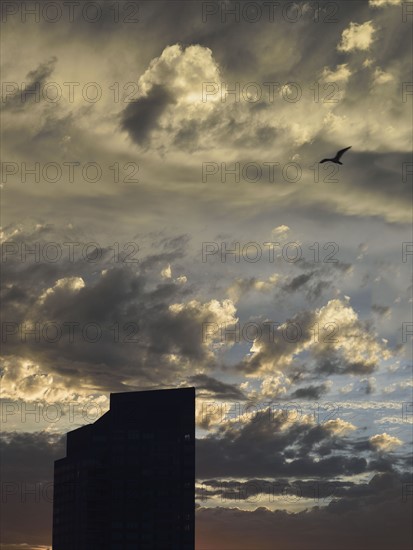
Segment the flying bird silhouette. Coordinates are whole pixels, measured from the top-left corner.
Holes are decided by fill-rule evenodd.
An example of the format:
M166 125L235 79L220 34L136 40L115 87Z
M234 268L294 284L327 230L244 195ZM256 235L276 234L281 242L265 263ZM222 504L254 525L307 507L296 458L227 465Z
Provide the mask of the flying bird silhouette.
M320 163L324 163L329 161L334 163L342 165L344 163L340 162L340 159L345 152L351 148L351 146L349 146L337 152L335 157L333 158L326 158L320 161Z

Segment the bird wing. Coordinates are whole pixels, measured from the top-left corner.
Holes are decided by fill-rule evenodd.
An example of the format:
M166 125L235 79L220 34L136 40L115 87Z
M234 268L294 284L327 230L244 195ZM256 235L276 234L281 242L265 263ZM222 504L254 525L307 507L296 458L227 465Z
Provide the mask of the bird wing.
M352 147L350 146L348 147L347 147L343 149L338 151L335 158L340 159L343 154Z

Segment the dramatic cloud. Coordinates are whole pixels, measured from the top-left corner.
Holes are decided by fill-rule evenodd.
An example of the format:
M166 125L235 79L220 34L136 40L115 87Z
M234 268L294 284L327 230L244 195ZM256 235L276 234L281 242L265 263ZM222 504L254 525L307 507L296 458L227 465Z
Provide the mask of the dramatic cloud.
M203 124L211 113L212 105L207 103L202 97L204 83L220 81L218 67L214 60L210 49L195 45L183 48L178 44L165 48L160 57L152 60L149 67L138 81L138 85L143 95L127 107L123 113L122 128L128 131L133 140L138 144L146 144L152 133L155 134L154 139L157 144L156 130L159 134L172 134L173 140L182 147L194 146L201 135Z
M233 411L228 411L228 418L221 419L216 432L198 441L197 466L197 475L200 479L213 478L244 478L254 476L281 478L289 476L300 478L318 476L323 479L339 476L350 476L362 474L379 467L373 454L369 463L368 456L352 456L351 445L344 436L356 430L356 426L339 418L329 420L323 423L316 425L310 416L298 415L296 410L280 409L280 405L275 404L271 407L256 411L254 407L245 407L244 414L233 417ZM216 408L210 406L204 409L204 416L216 415ZM365 441L365 451L369 450L369 442Z
M398 550L408 550L412 543L412 534L409 526L412 509L411 498L403 497L403 489L411 485L411 476L401 477L394 474L375 475L367 485L354 489L354 497L334 500L325 507L314 507L299 513L289 513L284 510L271 511L264 504L251 511L241 510L236 507L198 508L197 513L199 547L204 550L212 547L223 550L234 544L241 550L248 550L253 547L259 550L273 550L275 539L280 547L286 550L343 550L360 547L361 540L365 550L375 550L379 548L394 548ZM351 523L352 529L347 529Z
M107 410L110 392L196 386L197 464L197 548L260 550L407 550L410 546L412 410L411 317L411 183L412 115L410 3L393 0L276 3L159 1L117 6L98 1L102 17L92 24L81 7L58 1L53 9L38 8L38 22L20 1L2 15L2 199L2 308L1 409L5 437L2 450L6 497L2 504L2 545L8 550L50 549L51 501L21 500L21 489L36 483L40 491L52 480L53 461L64 453L64 433L97 419ZM318 162L351 145L341 165ZM62 18L52 24L44 15L61 6Z
M215 362L213 348L221 345L205 337L204 326L211 325L232 324L236 321L234 304L228 299L221 301L215 299L204 301L186 298L192 292L186 288L182 275L174 280L161 274L158 266L182 255L182 243L179 239L170 245L171 251L145 257L140 264L119 263L114 267L112 251L103 250L98 272L94 262L66 260L63 264L45 263L38 270L20 260L17 254L4 265L4 317L3 334L4 352L2 396L6 398L44 399L48 401L75 397L81 398L99 389L105 391L128 387L135 388L140 384L153 385L161 369L166 384L170 383L178 376L194 375L196 365L211 369ZM14 248L28 243L23 239L14 241ZM82 379L85 390L74 388ZM17 272L20 278L19 285L14 281Z
M294 361L307 351L314 360L314 370L325 374L368 373L377 368L378 362L381 358L389 358L392 354L375 336L368 327L359 320L355 311L346 303L339 300L332 300L325 306L313 312L308 311L302 312L279 326L269 322L262 328L266 330L266 338L257 339L252 346L250 356L238 365L239 369L250 375L260 373L285 370L294 366ZM327 332L321 338L319 333L320 328ZM293 279L292 284L298 286Z

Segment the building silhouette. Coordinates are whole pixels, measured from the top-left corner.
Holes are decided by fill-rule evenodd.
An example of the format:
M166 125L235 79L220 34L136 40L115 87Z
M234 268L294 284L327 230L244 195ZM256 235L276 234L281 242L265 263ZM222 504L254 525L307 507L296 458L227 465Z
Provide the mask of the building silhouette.
M110 410L92 424L84 426L67 434L66 457L54 462L53 550L194 550L195 498L195 388L118 393L110 394Z

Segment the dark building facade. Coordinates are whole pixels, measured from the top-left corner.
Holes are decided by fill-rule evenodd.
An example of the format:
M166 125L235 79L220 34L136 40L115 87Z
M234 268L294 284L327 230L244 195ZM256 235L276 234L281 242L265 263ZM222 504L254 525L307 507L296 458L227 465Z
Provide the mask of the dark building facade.
M53 550L194 550L195 510L195 388L118 393L110 394L110 410L95 422L67 433L66 457L55 462L54 480L53 535Z

